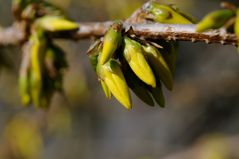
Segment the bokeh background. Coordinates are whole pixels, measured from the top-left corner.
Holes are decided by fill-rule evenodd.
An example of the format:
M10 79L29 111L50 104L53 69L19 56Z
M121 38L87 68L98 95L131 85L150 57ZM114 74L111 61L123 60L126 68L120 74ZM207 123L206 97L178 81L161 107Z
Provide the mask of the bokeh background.
M129 112L122 107L116 100L107 100L104 95L86 55L86 51L90 44L90 39L77 42L67 41L57 41L66 51L70 66L66 73L66 77L64 83L65 91L64 95L56 94L48 111L38 111L33 108L23 108L20 103L20 98L18 93L17 78L21 54L19 46L0 48L0 53L9 59L9 67L0 70L0 159L104 159L234 159L239 159L239 68L239 57L234 46L222 46L218 44L212 44L180 42L179 56L178 58L174 92L165 92L167 104L166 108L154 107L148 107L133 95L133 110ZM49 0L65 10L67 15L76 21L101 21L126 18L137 8L143 4L146 0ZM166 0L161 3L175 3L181 10L193 15L196 19L200 19L211 10L219 8L220 0ZM11 0L0 0L0 24L5 27L12 25ZM233 0L235 4L239 5L238 0Z

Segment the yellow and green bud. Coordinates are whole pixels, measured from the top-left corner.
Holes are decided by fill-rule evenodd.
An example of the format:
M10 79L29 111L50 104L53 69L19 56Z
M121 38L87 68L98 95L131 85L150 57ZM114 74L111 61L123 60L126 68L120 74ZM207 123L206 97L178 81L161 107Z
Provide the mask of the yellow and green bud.
M124 59L122 59L123 71L125 78L129 88L133 91L135 95L145 103L150 106L154 106L154 102L153 99L150 94L147 88L147 85L140 80L134 73L131 69L130 67Z
M153 87L156 87L156 80L154 74L145 58L144 52L142 46L141 48L141 44L125 36L124 39L124 46L123 55L126 60L135 74L137 75L137 77L147 84Z
M150 65L153 70L157 80L161 80L167 88L167 89L172 90L173 88L173 76L171 71L167 64L162 55L158 50L158 49L153 46L149 44L145 44L147 45L143 46L144 51Z
M78 30L79 26L78 24L67 19L61 16L57 16L47 15L47 16L40 17L36 23L36 27L37 27L44 30L44 31L53 32L70 31Z
M94 70L97 71L96 68L97 70L98 61L100 53L101 55L102 49L102 43L100 39L97 40L92 44L87 52L88 56L89 56L90 62ZM99 77L99 80L101 84L102 89L104 92L105 96L109 99L111 99L112 95L108 87L105 82L101 79Z
M150 14L152 15L152 19L156 22L170 24L176 24L174 23L181 24L191 24L193 23L191 19L192 18L189 18L183 14L182 14L170 6L168 5L162 5L154 1L147 3L144 9Z
M229 21L234 15L235 17L235 12L231 10L227 9L222 9L220 10L214 11L205 16L201 21L197 24L196 29L197 32L201 32L206 31L210 29L217 29L223 27L227 21Z
M46 40L44 34L45 33L39 32L33 34L30 40L31 46L32 44L31 51L31 63L30 82L31 92L32 100L33 104L37 107L42 107L43 105L42 99L43 89L43 75L42 77L43 71L44 60L46 48Z
M97 72L101 80L103 80L109 89L110 91L121 104L128 110L132 108L131 96L130 95L129 91L128 86L125 79L121 69L120 65L116 60L110 59L106 64L102 65L99 64L97 67Z
M110 58L112 58L115 52L120 45L121 45L122 41L122 27L123 27L121 22L116 22L112 24L112 25L106 33L104 37L103 46L103 48L101 56L99 60L100 65L101 64L105 64Z

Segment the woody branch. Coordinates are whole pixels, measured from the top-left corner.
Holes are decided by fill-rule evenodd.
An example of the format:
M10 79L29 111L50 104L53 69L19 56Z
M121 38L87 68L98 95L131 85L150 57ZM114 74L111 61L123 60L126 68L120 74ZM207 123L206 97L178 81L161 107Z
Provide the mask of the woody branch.
M237 39L236 35L228 33L223 29L217 30L212 30L207 32L199 33L195 31L195 25L183 25L175 24L145 23L126 23L125 21L124 25L125 31L130 30L130 34L134 34L138 37L149 39L162 39L166 40L185 41L200 42L213 43L217 43L233 45L237 45ZM90 38L99 37L103 36L106 31L113 22L107 21L109 22L99 22L79 23L79 30L76 32L68 32L57 34L51 35L57 38L63 38L75 40L85 39ZM24 34L25 36L24 29L19 25L14 25L8 28L0 30L0 45L15 45L24 40L25 39Z
M152 22L148 23L145 19L140 16L145 13L143 7L142 7L138 9L123 23L124 29L127 33L133 34L138 37L148 39L168 40L181 41L201 42L212 43L218 43L230 45L237 45L238 41L236 35L229 33L224 29L211 30L207 32L200 33L196 32L196 25L169 24L153 23ZM79 27L78 31L52 34L53 37L58 38L64 38L70 40L78 40L92 38L97 38L103 36L109 27L113 22L111 21L104 22L79 22ZM8 28L0 30L0 45L14 45L18 44L26 39L28 35L26 32L25 25L19 24L17 23L12 26ZM145 3L145 5L150 2L150 1Z

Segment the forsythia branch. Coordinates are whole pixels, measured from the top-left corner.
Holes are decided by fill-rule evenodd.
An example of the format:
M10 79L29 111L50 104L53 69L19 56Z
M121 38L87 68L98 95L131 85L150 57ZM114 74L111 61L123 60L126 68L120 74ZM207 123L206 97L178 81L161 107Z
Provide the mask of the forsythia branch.
M132 24L128 23L124 23L124 27L126 31L131 29L130 33L134 34L138 37L140 37L148 39L162 39L166 40L189 41L196 42L217 43L235 45L237 44L237 39L236 35L228 33L223 29L216 30L212 30L207 32L201 33L196 32L195 29L195 25L184 25L174 24L146 23L134 23ZM73 36L77 39L80 39L92 37L98 37L103 36L107 29L111 24L113 22L92 22L90 23L79 23L80 27L79 31Z
M195 31L195 25L187 25L171 24L149 23L129 23L125 22L124 24L125 31L128 31L129 34L134 34L138 37L141 37L147 39L159 39L181 41L201 42L212 43L218 43L232 45L237 45L237 38L235 34L228 33L223 29L216 30L212 30L207 32L199 33ZM106 22L88 22L79 23L79 30L76 32L68 32L55 34L51 35L58 38L63 38L75 40L85 39L89 38L100 37L104 35L104 34L112 23L110 20ZM16 24L8 28L0 30L0 45L15 45L24 40L26 35L23 28L19 25Z

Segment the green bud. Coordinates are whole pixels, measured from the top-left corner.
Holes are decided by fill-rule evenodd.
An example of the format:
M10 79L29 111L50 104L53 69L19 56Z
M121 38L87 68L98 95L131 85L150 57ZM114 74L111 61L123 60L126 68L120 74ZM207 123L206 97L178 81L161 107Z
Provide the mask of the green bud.
M150 106L154 106L154 102L148 90L147 89L147 85L140 80L134 73L131 69L130 67L124 59L122 59L123 71L126 81L129 87L139 99L140 99L145 103Z
M120 45L122 40L122 34L121 36L122 27L123 27L121 22L115 22L109 29L105 35L104 37L103 48L101 56L99 61L101 65L102 64L105 64L114 54L116 50Z
M137 75L137 77L147 84L152 86L153 87L157 86L156 85L156 80L154 74L145 58L143 50L140 44L134 40L131 39L125 36L124 39L124 48L123 55L126 60L135 74Z
M30 84L32 100L35 106L38 107L42 107L42 100L41 100L43 92L43 77L42 75L43 71L44 57L46 49L46 40L44 35L42 32L38 32L33 34L30 40L31 46L32 44L31 51L31 65L30 80Z
M173 88L173 76L171 71L167 64L162 55L158 50L158 49L153 46L149 44L145 45L147 46L143 46L145 53L145 54L147 57L150 65L153 70L157 80L161 80L169 90L172 90Z
M127 109L131 109L132 107L131 98L128 87L121 69L120 65L116 60L110 59L106 64L102 65L99 64L97 67L97 72L101 80L103 80L109 89L110 91L121 104Z
M97 69L99 54L101 54L102 50L102 43L100 39L97 40L92 44L87 52L88 56L89 56L90 62L95 71L98 71L95 69ZM112 94L111 94L110 90L106 84L103 80L99 79L100 83L105 95L108 99L111 99Z
M209 29L216 29L220 28L231 18L236 15L235 14L234 11L227 9L223 9L215 11L214 11L205 16L197 25L196 27L196 31L199 32L207 31Z
M191 18L189 18L180 12L176 10L170 6L166 5L162 5L154 1L147 3L145 7L144 5L144 9L153 16L153 20L160 23L173 24L192 24Z
M36 26L44 30L45 31L53 32L70 31L77 30L79 27L80 26L76 23L68 20L63 17L59 16L54 16L48 15L50 16L43 16L41 19L40 17L36 23Z

